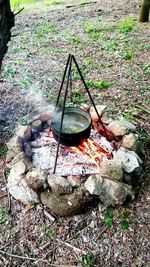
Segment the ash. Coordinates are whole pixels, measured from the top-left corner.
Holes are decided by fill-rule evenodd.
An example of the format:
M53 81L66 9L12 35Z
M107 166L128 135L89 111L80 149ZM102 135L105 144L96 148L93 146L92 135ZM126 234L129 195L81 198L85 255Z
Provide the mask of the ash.
M90 158L86 154L74 152L71 147L60 145L59 150L58 158L57 162L56 173L64 176L73 175L86 175L95 173L99 173L99 169L97 164L93 163ZM40 168L47 171L47 172L52 173L54 168L56 154L57 144L51 133L49 135L49 130L45 130L44 132L40 133L40 136L35 141L31 142L32 150L32 161L35 167ZM91 137L94 138L94 141L107 151L112 153L112 148L110 143L103 137L100 138L99 134L97 134L93 129L91 132Z

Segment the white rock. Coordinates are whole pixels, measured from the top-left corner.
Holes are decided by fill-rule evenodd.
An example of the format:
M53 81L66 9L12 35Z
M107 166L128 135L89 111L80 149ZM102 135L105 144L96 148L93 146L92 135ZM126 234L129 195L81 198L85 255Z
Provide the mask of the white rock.
M89 112L93 121L95 122L99 121L99 118L96 112L94 107L90 107L90 111ZM107 108L107 106L105 105L96 105L96 108L100 117L101 117L103 113L104 113Z
M127 196L128 196L133 199L134 197L134 193L131 186L121 182L117 182L106 178L102 178L98 173L97 175L93 175L88 178L84 185L86 189L86 190L90 192L90 194L99 196L100 199L105 206L109 206L122 205L125 200L126 200Z
M131 134L125 135L123 138L122 145L125 149L126 148L133 150L136 148L137 137L136 136L134 133L129 133Z
M79 187L81 184L81 180L80 176L68 176L67 179L73 188L74 187Z
M48 174L47 180L49 185L53 192L53 193L60 194L68 194L72 193L72 187L70 183L69 183L67 179L59 175L55 174L50 174L49 176Z
M120 148L119 148L114 157L114 159L121 163L122 163L122 168L128 173L130 173L134 171L135 169L140 167L140 164L138 163L142 163L142 162L138 155L133 151L128 150L122 147Z
M101 176L103 176L110 179L115 180L122 181L123 177L123 173L122 164L114 159L111 160L105 159L101 162L100 167L100 172Z
M35 192L42 191L40 190L45 191L43 190L47 188L47 175L48 177L47 173L42 170L37 168L34 168L28 172L26 176L26 181L29 187L35 191Z
M116 121L118 120L110 122L108 126L108 130L114 134L116 136L123 136L127 133L128 129L123 125L121 121Z
M31 136L31 128L28 124L27 126L19 125L16 130L16 132L17 136L21 137L21 138L26 140L30 140Z
M16 154L20 154L18 153L22 152L22 142L20 137L16 135L12 137L7 144L8 149L16 153Z
M11 170L10 175L9 173L7 187L10 194L16 199L21 201L22 203L27 204L33 204L38 203L40 202L38 196L33 190L29 188L25 180L23 175L19 175L15 174L13 170Z
M102 185L101 187L102 182L102 178L99 174L97 175L92 175L88 178L84 184L84 186L88 192L92 195L100 195L102 191Z
M114 120L111 118L110 117L108 113L109 112L104 112L101 117L101 119L104 124L108 124Z
M136 126L132 123L128 121L122 116L119 118L119 120L122 124L122 125L128 129L129 131L134 132L135 132L136 128Z

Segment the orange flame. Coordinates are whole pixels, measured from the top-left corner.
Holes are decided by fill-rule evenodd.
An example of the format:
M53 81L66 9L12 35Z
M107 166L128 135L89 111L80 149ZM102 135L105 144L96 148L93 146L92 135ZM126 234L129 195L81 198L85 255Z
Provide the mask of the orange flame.
M98 167L101 160L102 162L103 157L111 158L112 157L110 153L111 152L109 152L105 150L96 143L93 138L89 137L86 141L83 141L81 145L77 147L71 147L72 150L77 153L82 153L88 156L93 163Z

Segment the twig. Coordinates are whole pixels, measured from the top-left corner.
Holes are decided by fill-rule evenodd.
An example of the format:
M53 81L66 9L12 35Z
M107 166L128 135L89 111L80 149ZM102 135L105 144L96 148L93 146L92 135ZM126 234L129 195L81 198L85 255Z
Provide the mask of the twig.
M56 219L56 218L46 211L44 209L44 212L43 212L45 216L51 220L53 223Z
M139 109L145 112L146 113L150 114L150 109L139 105L137 104L134 105L134 106Z
M96 239L95 241L97 241L103 234L104 233L106 232L109 227L107 225L99 234Z
M33 261L39 260L38 261L48 262L48 260L37 259L35 258L29 257L21 256L14 254L6 252L1 249L0 248L0 253L8 256L11 257L22 259Z
M21 256L14 254L6 252L0 249L0 253L6 255L10 257L22 259L32 261L39 261L37 262L41 261L46 263L50 266L55 267L59 267L57 266L62 267L68 267L65 265L55 264L51 264L50 265L49 260L45 260L42 258L36 259L36 258ZM71 267L71 265L67 266L70 267ZM74 267L73 265L72 267Z
M10 215L11 212L11 196L7 188L8 203L8 209L7 210ZM5 170L3 170L3 175L5 179L6 183L7 183L6 175L5 174Z
M56 239L57 241L71 248L75 251L79 253L86 254L86 252L74 246L69 243L63 241L59 239Z
M19 11L14 14L14 16L18 15L20 13L24 10L24 7L19 10Z

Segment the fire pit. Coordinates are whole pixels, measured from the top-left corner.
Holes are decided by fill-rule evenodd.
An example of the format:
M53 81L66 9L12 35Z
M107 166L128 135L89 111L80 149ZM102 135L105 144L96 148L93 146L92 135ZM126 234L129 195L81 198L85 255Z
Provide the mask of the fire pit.
M66 216L81 212L83 208L87 209L93 200L100 201L106 206L122 205L127 198L134 199L135 191L135 179L138 180L141 174L141 168L142 162L138 155L138 134L136 131L136 126L122 118L113 119L108 116L107 107L103 105L95 105L87 87L87 91L93 105L85 110L82 104L80 107L66 108L65 103L68 87L67 82L63 107L62 109L58 109L58 104L62 86L57 100L56 106L53 110L47 109L43 112L37 115L25 126L18 126L14 135L7 144L9 150L6 159L7 165L10 169L7 186L10 193L13 197L26 204L32 204L41 203L50 208L53 213ZM85 82L81 74L84 84Z
M7 144L8 150L6 159L8 167L10 168L10 173L8 177L8 189L11 195L15 198L26 204L33 204L42 202L45 205L50 208L53 213L64 215L69 215L81 212L83 207L87 209L92 200L97 199L107 206L122 205L127 197L134 198L135 187L133 187L135 179L139 179L141 172L141 166L142 162L136 152L138 138L137 134L130 132L135 130L135 126L123 119L117 120L106 119L106 114L104 108L102 114L102 119L105 125L112 133L115 137L110 142L98 132L99 124L98 122L93 121L94 115L91 106L90 111L92 115L92 127L90 135L88 139L82 141L79 146L67 146L61 144L58 157L56 172L57 173L53 174L53 166L54 166L57 143L48 125L53 115L45 114L39 114L36 119L26 126L18 126L14 135ZM100 109L101 105L96 107ZM47 128L44 127L47 123Z

